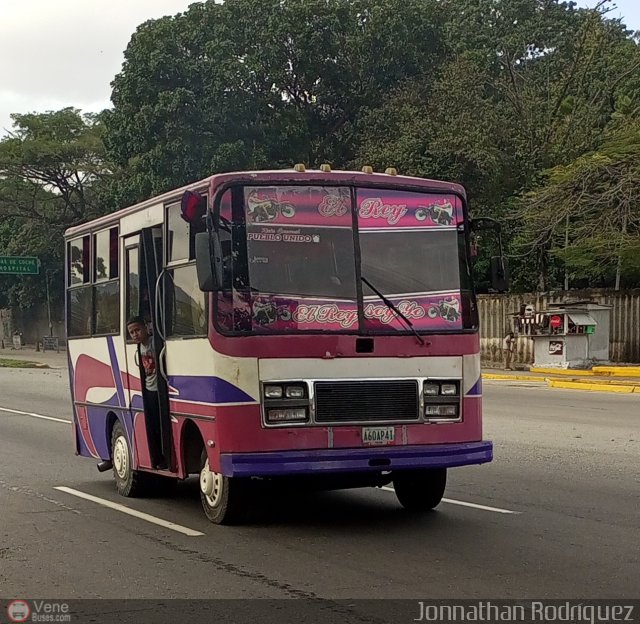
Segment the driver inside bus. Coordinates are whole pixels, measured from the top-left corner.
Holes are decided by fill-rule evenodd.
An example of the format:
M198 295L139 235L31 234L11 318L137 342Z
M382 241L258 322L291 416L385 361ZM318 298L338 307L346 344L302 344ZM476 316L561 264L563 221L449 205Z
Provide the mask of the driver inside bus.
M127 322L127 329L131 338L137 345L137 360L140 370L146 428L152 465L155 469L166 469L168 465L161 452L160 423L160 411L156 365L156 360L152 337L143 318L137 315Z

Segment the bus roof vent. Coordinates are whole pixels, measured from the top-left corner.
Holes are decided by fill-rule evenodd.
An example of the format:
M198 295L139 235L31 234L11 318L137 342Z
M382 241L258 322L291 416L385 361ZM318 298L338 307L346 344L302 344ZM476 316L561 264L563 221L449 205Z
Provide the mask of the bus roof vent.
M302 173L306 171L305 165L303 163L299 163L294 166L294 170L297 172L298 172Z
M320 165L320 171L324 172L325 173L331 172L331 168L330 164L326 164L326 163Z
M373 168L370 166L363 166L362 168L362 172L366 174L372 174L373 172Z
M390 167L385 170L385 174L393 176L396 176L397 174L397 169L393 167Z

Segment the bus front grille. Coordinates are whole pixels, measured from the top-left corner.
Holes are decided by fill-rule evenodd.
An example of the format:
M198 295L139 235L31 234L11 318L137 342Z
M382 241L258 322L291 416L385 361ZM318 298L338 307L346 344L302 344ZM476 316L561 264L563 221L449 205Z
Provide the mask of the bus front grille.
M404 421L419 420L419 399L418 384L416 380L382 380L378 381L324 381L315 383L315 422L325 422Z

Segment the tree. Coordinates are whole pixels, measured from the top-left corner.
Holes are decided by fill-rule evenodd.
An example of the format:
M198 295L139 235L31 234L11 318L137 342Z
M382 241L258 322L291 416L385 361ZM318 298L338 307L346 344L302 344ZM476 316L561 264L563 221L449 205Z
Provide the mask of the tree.
M107 143L111 156L129 172L114 191L114 204L122 205L222 170L290 166L298 160L313 165L328 161L342 167L354 157L354 141L358 119L370 108L378 106L390 89L437 61L442 48L437 33L437 4L416 0L399 3L393 0L283 0L275 3L258 0L228 0L224 4L208 3L192 5L187 13L141 25L127 48L125 66L113 83L113 111L106 116Z
M598 149L607 126L616 113L616 103L627 97L632 107L639 95L640 59L637 45L621 22L607 18L606 2L591 10L578 9L574 3L555 0L443 0L439 4L444 15L446 60L387 95L382 106L371 111L361 124L359 162L370 161L380 167L393 163L409 174L449 179L462 183L468 190L472 213L503 219L516 284L521 287L546 289L563 265L544 243L522 256L518 220L511 218L518 203L518 196L538 186L543 171L571 163L580 156Z
M8 136L0 141L0 175L13 182L13 189L21 196L11 205L6 197L0 215L23 217L49 224L56 223L67 225L77 223L99 213L96 191L97 184L112 172L107 163L102 136L103 127L96 115L81 115L77 109L66 108L59 111L40 114L12 115L15 128ZM24 191L35 200L24 203Z
M60 307L63 294L63 259L64 255L63 234L66 228L100 215L101 209L98 194L101 186L112 170L106 160L102 136L103 127L97 115L83 115L72 107L58 111L39 114L13 115L14 130L0 142L0 253L7 255L26 255L39 257L43 267L41 275L30 277L0 276L5 303L27 307L46 302L46 278L50 280L54 302Z
M408 80L403 86L387 95L380 107L371 111L360 123L357 164L370 164L383 171L387 166L397 166L404 174L459 181L466 187L476 212L494 209L496 189L501 185L500 176L506 165L504 155L496 144L495 137L499 131L499 119L486 87L488 78L472 58L462 55L443 65L431 75Z
M573 280L586 279L588 284L597 281L613 284L617 291L624 281L630 282L640 274L640 118L615 120L599 150L581 156L568 165L555 167L546 174L544 184L529 195L521 213L528 235L527 245L532 250L543 246L553 256L563 261L568 277Z

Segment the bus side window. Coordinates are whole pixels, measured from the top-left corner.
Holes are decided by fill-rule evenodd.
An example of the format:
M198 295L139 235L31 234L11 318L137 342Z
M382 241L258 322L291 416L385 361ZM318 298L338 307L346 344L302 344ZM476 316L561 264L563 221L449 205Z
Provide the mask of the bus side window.
M150 293L147 285L144 271L141 272L139 247L131 247L126 249L126 286L125 298L126 319L130 318L134 316L142 316L147 322L151 321Z
M205 231L205 226L204 221L192 223L186 222L182 216L180 203L175 203L167 206L166 211L166 263L167 265L195 260L195 235L199 232Z
M67 334L68 338L90 336L92 332L93 293L91 284L90 239L89 235L68 242L67 251L67 305L68 309L67 324Z
M189 337L206 335L208 322L208 295L199 290L197 279L195 261L195 234L206 230L204 221L188 222L183 219L180 202L166 206L166 252L165 263L167 279L164 286L165 330L167 337Z
M109 335L118 334L120 330L120 289L118 265L118 227L112 228L98 232L93 237L93 281L94 285L93 322L93 332L97 335Z

